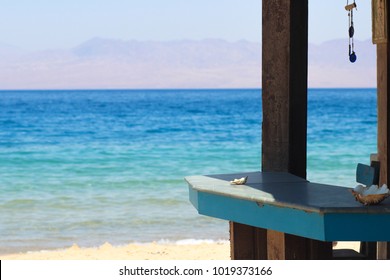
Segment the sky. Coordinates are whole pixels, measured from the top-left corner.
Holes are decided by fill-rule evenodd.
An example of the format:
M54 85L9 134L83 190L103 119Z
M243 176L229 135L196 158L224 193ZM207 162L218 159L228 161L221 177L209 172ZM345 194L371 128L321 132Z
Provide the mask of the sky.
M245 40L261 42L261 0L33 0L0 0L0 42L9 44L25 50L35 50L69 48L73 47L89 39L97 37L126 40L155 41L188 40L200 40L208 38L216 38L231 41ZM344 8L347 0L309 0L309 42L318 44L325 41L347 37L348 23L348 15ZM371 0L356 0L359 9L354 13L355 25L355 40L365 40L371 38Z

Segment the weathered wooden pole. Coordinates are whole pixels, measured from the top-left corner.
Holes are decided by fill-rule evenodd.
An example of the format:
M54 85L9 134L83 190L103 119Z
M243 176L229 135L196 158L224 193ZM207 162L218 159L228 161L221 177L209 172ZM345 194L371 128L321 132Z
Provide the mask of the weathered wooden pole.
M390 57L390 48L388 40L389 21L388 19L389 9L387 0L372 0L373 41L377 46L377 102L378 124L377 146L378 150L378 159L380 163L380 185L390 183L390 116L389 108L390 102L390 89L389 85L390 71L390 65L389 61ZM389 242L380 242L378 245L378 258L383 259L390 259L390 249Z
M306 149L307 137L307 90L308 56L308 0L272 0L263 2L263 21L262 74L263 116L262 139L262 171L282 171L291 173L306 179L307 155ZM312 240L279 232L267 230L267 253L268 259L330 259L332 255L332 243Z
M288 172L306 179L306 150L307 128L307 67L308 45L308 0L268 0L262 2L262 91L263 113L262 140L262 171ZM331 242L321 242L270 230L255 228L230 222L231 242L231 259L326 259L331 258L332 251Z
M262 76L263 123L262 130L262 171L286 171L306 179L307 94L308 30L308 0L272 0L263 2Z
M390 70L389 65L389 43L382 43L377 45L377 92L378 114L378 157L380 164L380 185L390 183L389 176L389 161L390 157L389 132L389 104L390 99L389 96L389 74ZM390 259L390 249L389 242L378 242L378 250L378 259Z

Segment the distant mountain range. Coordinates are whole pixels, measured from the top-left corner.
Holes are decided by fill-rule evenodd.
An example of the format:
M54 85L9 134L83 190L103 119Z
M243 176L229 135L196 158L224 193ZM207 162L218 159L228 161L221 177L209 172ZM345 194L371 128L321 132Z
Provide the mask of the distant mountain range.
M53 50L34 52L27 52L5 44L0 44L0 89L74 89L97 88L252 88L261 87L261 43L245 41L229 42L223 40L209 39L198 41L189 40L162 42L144 41L128 41L97 38L93 38L71 49ZM351 64L348 60L348 40L334 40L318 45L309 44L309 87L376 87L376 65L375 46L369 41L355 41L355 50L358 56L357 63Z

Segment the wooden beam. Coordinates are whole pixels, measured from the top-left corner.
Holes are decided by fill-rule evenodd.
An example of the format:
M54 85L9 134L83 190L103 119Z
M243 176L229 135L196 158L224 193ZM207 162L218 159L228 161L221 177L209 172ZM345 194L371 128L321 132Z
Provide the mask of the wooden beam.
M286 259L285 240L285 234L281 232L271 230L267 230L267 248L268 250L267 259L272 260L281 260Z
M389 58L390 48L389 43L377 44L377 99L378 129L377 141L378 157L380 165L380 171L379 184L390 184L390 174L389 170L390 164L390 148L390 134L390 120L389 122L390 114L389 110L390 100L389 96L390 94L389 82L390 76L390 67ZM388 259L390 255L390 249L389 242L386 246L382 243L380 246L382 252L378 252L378 256L382 259L386 258Z
M285 171L306 179L307 159L307 91L308 37L308 0L273 0L271 1L263 1L263 38L262 53L263 75L262 79L263 111L262 144L262 171ZM269 230L267 236L268 247L267 254L269 259L331 259L332 248L330 242L322 242Z
M262 51L263 55L262 62L263 72L262 83L263 106L262 149L262 171L287 171L303 178L306 178L306 148L307 114L307 86L308 14L308 0L272 0L263 2L263 36Z
M390 89L389 85L390 73L390 65L389 61L390 57L390 48L388 40L383 40L377 43L377 96L378 130L377 140L378 158L380 165L380 174L379 181L380 185L390 183L390 139L390 114L389 110L390 100ZM389 6L385 5L386 10L383 14L387 16L376 17L375 20L377 26L389 27L388 12ZM378 257L385 258L389 258L390 254L390 248L389 244L380 243L378 249ZM387 30L386 32L385 37L387 38ZM383 28L389 30L389 28Z
M273 0L271 1L263 1L263 40L262 51L263 55L262 62L263 69L262 84L263 117L262 136L262 171L285 171L306 179L306 141L307 119L307 81L308 15L308 0L293 1L285 0ZM277 231L268 230L267 237L268 250L267 251L268 259L287 259L306 251L305 247L293 252L291 236ZM305 238L297 238L299 244L305 243Z
M377 142L378 148L378 159L380 163L380 185L384 184L389 182L389 174L388 170L389 164L389 142L390 138L388 137L389 131L389 90L388 86L389 74L389 47L387 43L377 44L377 99L378 121L378 138Z

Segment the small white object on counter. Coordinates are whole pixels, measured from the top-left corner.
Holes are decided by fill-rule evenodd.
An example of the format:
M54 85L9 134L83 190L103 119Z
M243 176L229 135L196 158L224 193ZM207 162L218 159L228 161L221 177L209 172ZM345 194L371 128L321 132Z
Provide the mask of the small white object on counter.
M244 185L246 183L248 176L244 177L243 177L239 179L235 179L232 181L230 181L231 184L238 185Z

